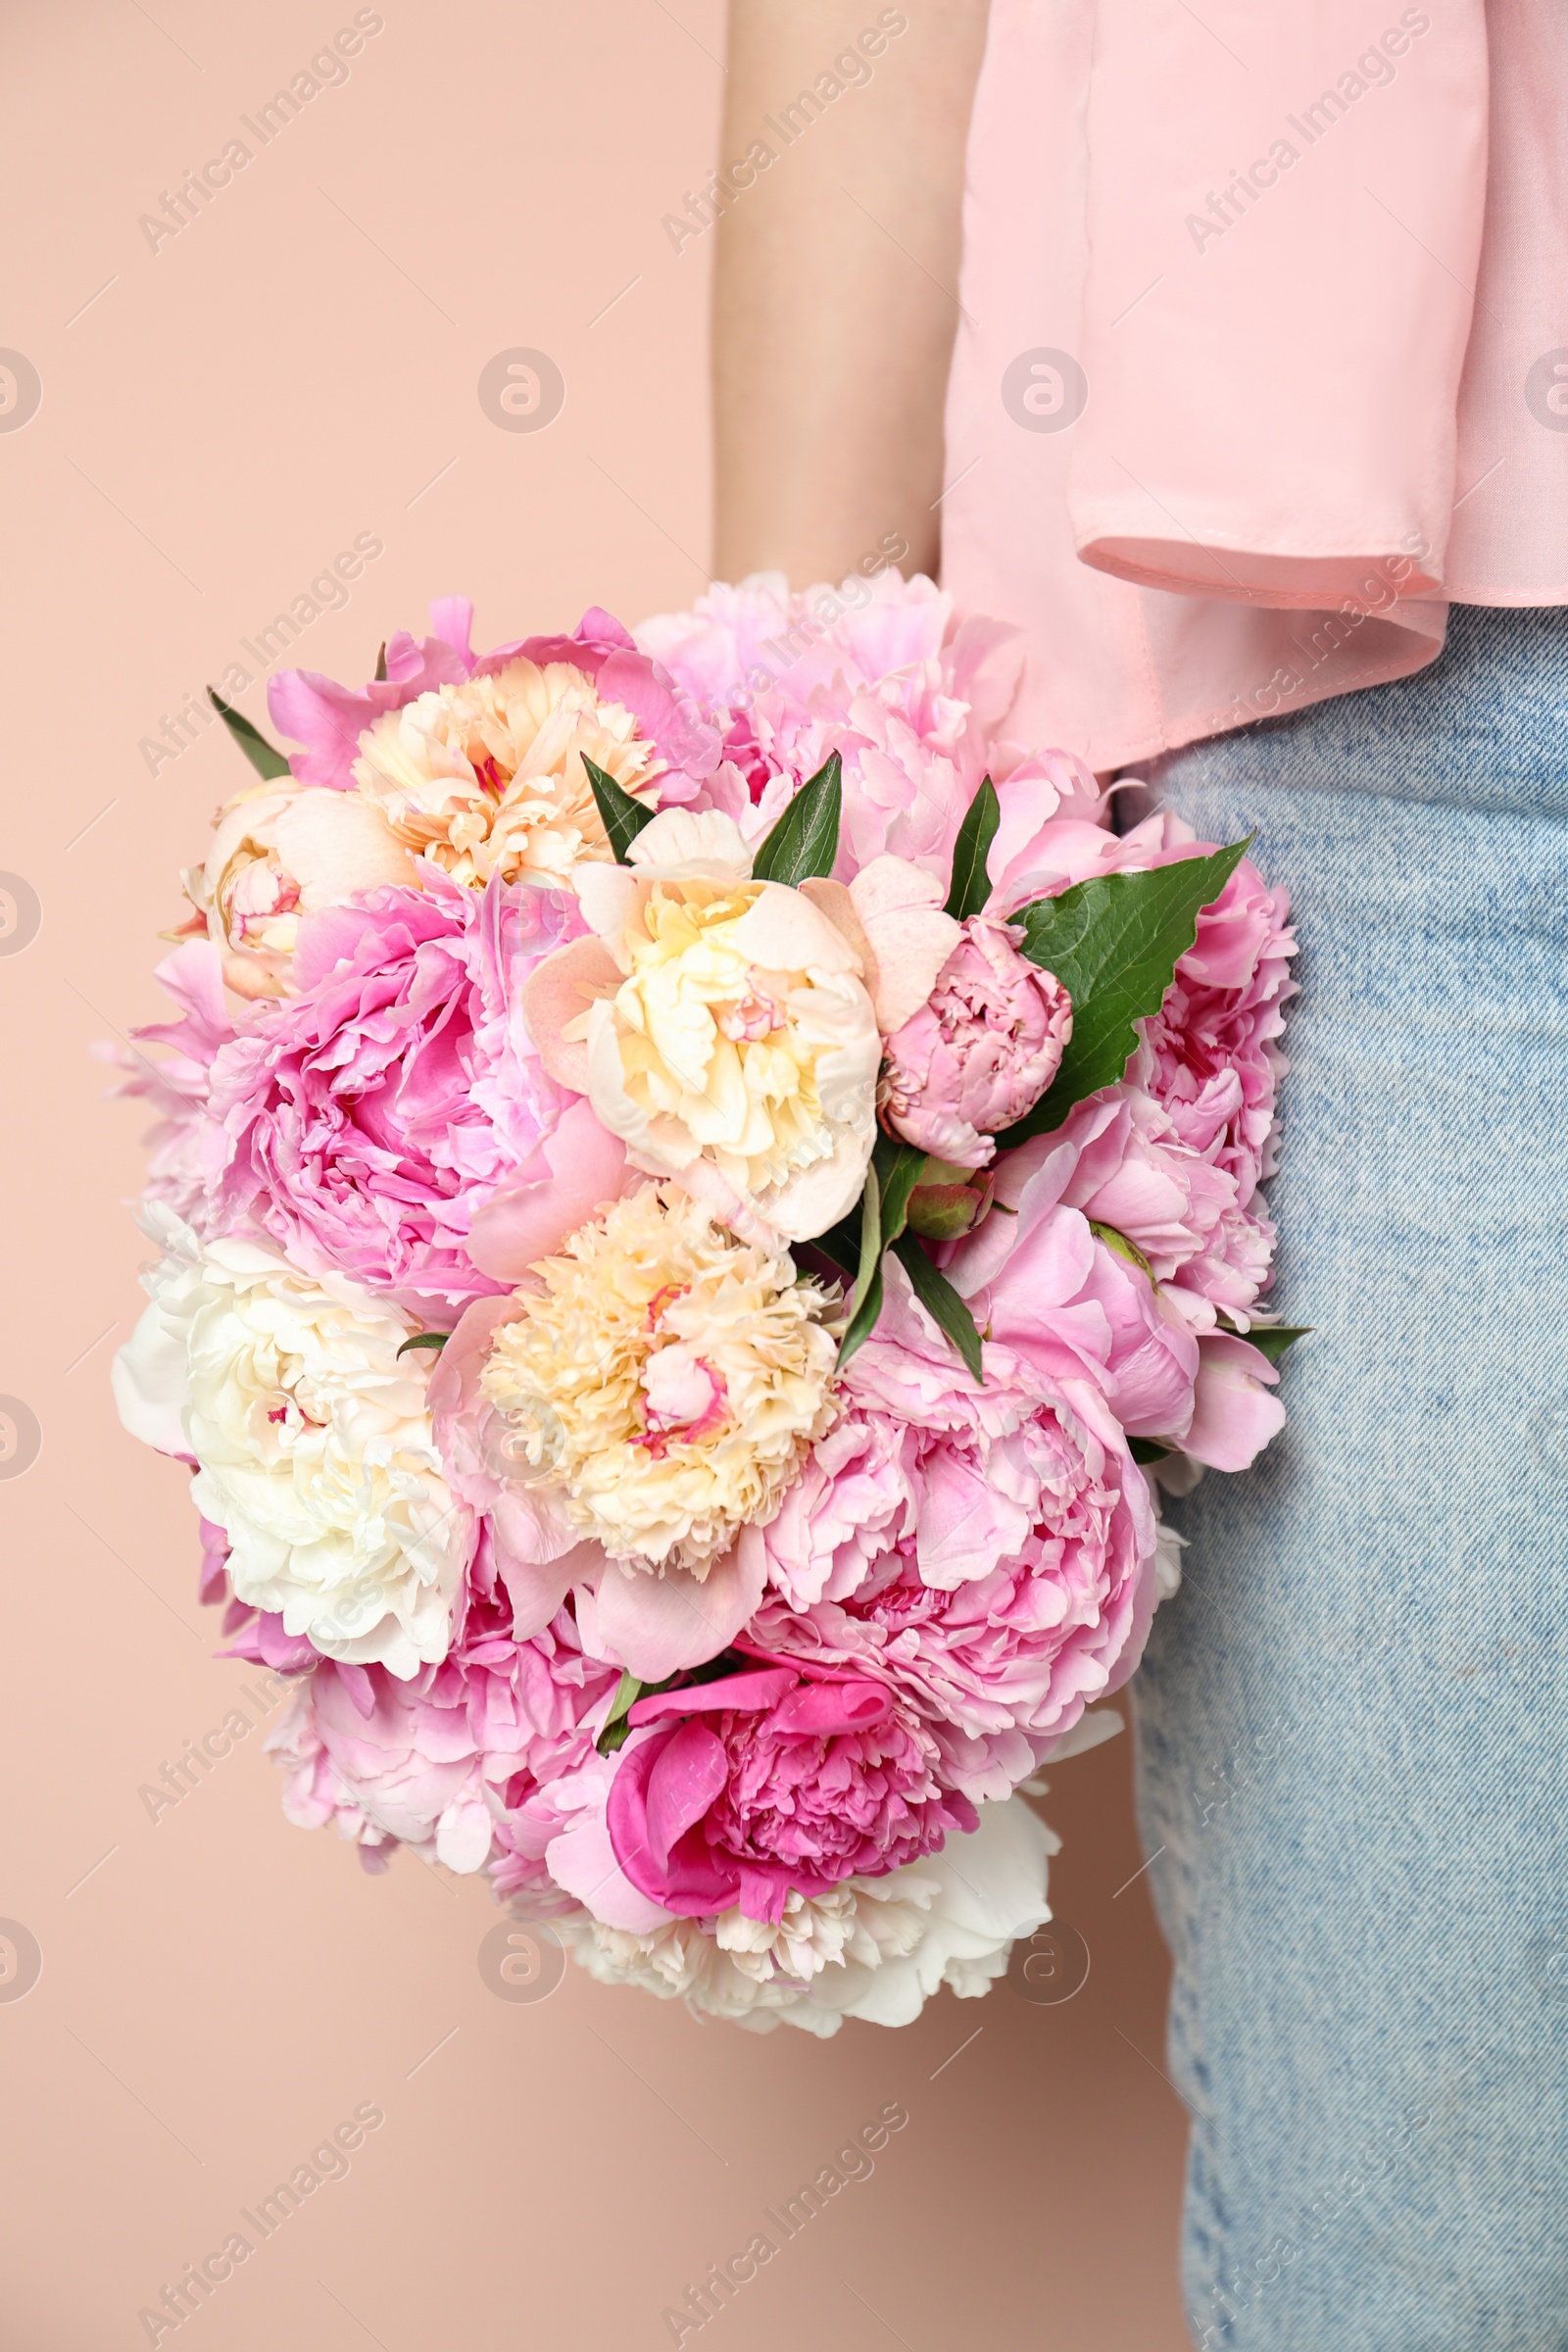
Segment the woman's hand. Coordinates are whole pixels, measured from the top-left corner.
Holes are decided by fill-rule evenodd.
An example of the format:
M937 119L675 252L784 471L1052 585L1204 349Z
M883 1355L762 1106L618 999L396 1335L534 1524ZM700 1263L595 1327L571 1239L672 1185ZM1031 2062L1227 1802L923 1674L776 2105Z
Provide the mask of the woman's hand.
M984 43L988 0L913 0L909 7L878 7L873 0L731 0L727 99L719 162L721 185L713 325L716 468L716 571L731 580L757 568L782 569L797 587L890 561L934 574L938 563L945 388L956 321L964 151L972 97Z

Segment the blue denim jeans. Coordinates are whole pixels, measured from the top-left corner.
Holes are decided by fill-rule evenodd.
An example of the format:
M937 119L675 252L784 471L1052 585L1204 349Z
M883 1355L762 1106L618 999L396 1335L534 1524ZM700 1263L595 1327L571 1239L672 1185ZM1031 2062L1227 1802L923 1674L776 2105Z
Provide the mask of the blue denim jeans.
M1164 801L1215 842L1256 827L1258 862L1290 889L1302 939L1273 1209L1281 1229L1276 1302L1313 1330L1284 1366L1290 1426L1249 1474L1208 1477L1171 1515L1189 1541L1182 1592L1158 1614L1136 1689L1141 1816L1155 1901L1176 1962L1168 2064L1193 2116L1182 2274L1192 2334L1209 2352L1562 2352L1568 2345L1568 612L1454 611L1446 654L1425 673L1170 757L1154 781Z

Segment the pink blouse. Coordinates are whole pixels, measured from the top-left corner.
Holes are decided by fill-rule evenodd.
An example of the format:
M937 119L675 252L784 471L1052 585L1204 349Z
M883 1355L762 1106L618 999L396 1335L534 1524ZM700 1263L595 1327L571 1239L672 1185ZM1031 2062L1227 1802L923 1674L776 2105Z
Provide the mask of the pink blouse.
M1568 0L996 0L970 138L960 318L949 397L943 577L961 605L1021 622L1031 652L1017 732L1074 748L1102 769L1421 667L1442 648L1448 601L1514 606L1568 603Z

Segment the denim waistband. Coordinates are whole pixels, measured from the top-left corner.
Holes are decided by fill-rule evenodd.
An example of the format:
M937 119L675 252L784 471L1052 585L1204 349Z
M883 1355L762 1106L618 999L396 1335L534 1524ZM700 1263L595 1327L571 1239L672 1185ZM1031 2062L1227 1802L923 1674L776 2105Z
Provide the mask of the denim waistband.
M1165 756L1146 770L1152 785L1282 787L1359 792L1418 802L1568 820L1568 607L1513 610L1453 606L1445 650L1435 662L1406 679L1335 698Z

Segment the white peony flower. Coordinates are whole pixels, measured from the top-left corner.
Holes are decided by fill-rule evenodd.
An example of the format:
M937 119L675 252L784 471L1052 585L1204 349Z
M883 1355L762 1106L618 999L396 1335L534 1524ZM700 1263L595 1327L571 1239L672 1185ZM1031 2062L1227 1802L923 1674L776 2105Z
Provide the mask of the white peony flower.
M892 2027L912 2023L930 1995L946 1983L961 1999L983 1995L1005 1971L1012 1942L1049 1920L1048 1863L1060 1841L1021 1797L980 1805L976 1831L949 1838L943 1850L877 1878L853 1878L820 1898L791 1894L778 1928L728 1911L710 1927L676 1918L645 1935L606 1926L584 1910L551 1918L551 1929L599 1982L638 1984L662 1997L683 1997L692 2011L765 2033L782 2022L827 2038L850 2017Z
M306 1277L270 1250L237 1238L202 1244L175 1217L153 1207L148 1224L166 1252L144 1280L152 1301L115 1364L116 1401L130 1432L165 1451L197 1459L192 1500L229 1539L228 1573L241 1601L282 1615L287 1633L306 1636L324 1655L355 1663L379 1662L405 1681L448 1652L451 1608L471 1542L471 1516L454 1500L441 1470L424 1396L433 1357L423 1349L399 1358L398 1349L418 1326L343 1276Z

